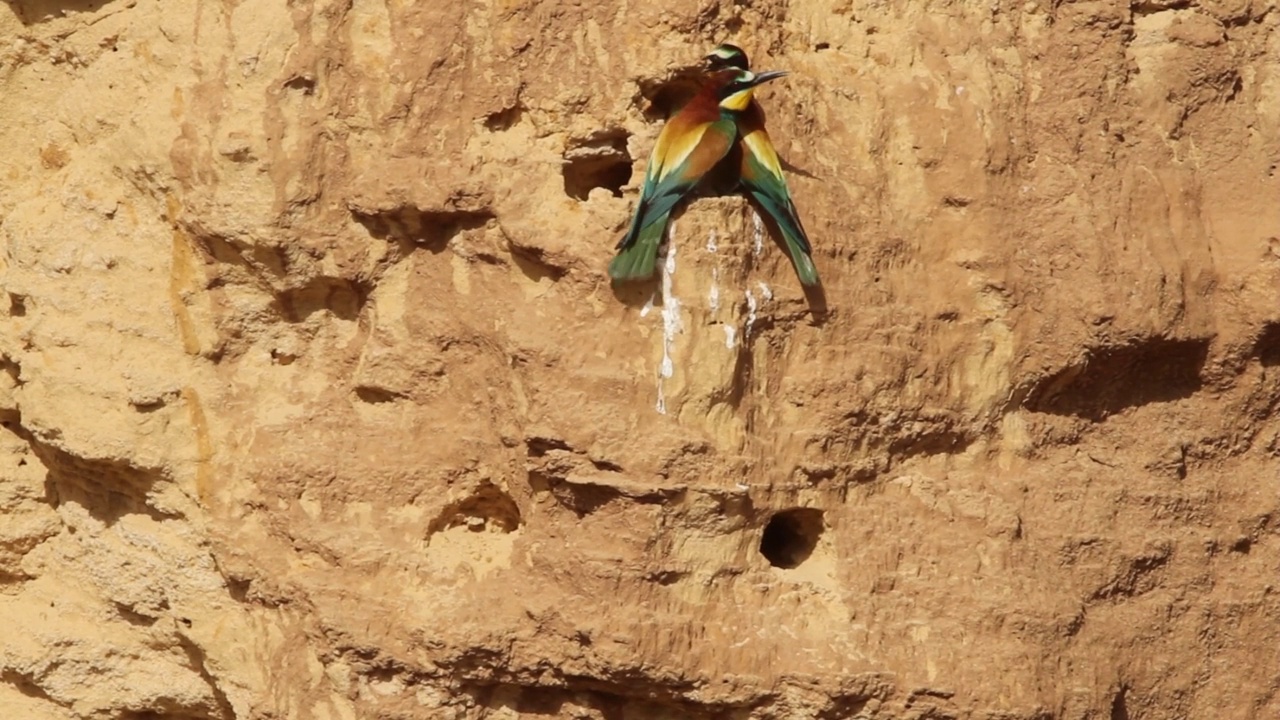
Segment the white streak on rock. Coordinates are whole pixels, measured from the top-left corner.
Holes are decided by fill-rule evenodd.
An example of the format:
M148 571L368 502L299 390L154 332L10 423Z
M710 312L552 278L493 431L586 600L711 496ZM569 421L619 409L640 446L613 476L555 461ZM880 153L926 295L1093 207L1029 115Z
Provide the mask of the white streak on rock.
M736 337L737 331L736 327L727 324L722 326L726 336L725 342L728 349L733 349L736 345Z
M761 281L757 283L761 294L762 303L774 299L771 290L767 284Z
M709 307L712 312L716 312L719 308L720 290L718 285L719 275L719 268L713 268L712 279L712 283L708 293L708 301Z
M662 312L663 328L663 355L659 370L657 411L662 414L666 414L666 406L663 382L674 375L674 365L671 355L675 337L682 329L679 300L675 297L672 288L672 280L676 267L676 245L671 238L674 234L674 222L669 227L667 249L662 274L661 290L663 302Z
M753 234L754 248L753 252L755 256L759 256L762 252L763 246L764 229L761 217L753 211Z
M750 290L747 290L745 294L747 303L748 313L744 333L748 337L757 318L758 303L757 300Z
M706 246L706 250L711 253L715 253L718 249L717 240L717 236L715 230L711 230L708 239Z

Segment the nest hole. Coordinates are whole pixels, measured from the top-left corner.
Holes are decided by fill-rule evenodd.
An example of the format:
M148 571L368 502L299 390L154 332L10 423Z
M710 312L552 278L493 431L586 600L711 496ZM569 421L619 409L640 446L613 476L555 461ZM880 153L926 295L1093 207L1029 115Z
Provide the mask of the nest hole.
M632 166L629 157L584 157L572 159L566 159L563 172L565 194L578 200L586 200L591 190L603 187L616 197L622 197L622 187L629 181L632 171Z
M630 179L632 171L632 159L627 149L628 132L620 129L610 129L573 142L564 154L562 170L565 194L578 200L586 200L593 189L604 188L616 197L622 197L622 188Z
M815 550L824 528L823 511L811 508L793 508L775 513L765 527L760 544L760 552L772 566L785 569L796 568L808 559Z

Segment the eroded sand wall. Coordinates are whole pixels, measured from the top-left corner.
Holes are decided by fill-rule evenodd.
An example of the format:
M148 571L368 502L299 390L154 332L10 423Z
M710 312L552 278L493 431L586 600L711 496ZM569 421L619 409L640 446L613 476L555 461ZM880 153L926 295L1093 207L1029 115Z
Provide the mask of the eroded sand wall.
M0 716L18 718L593 718L1251 718L1280 716L1280 478L1280 13L1273 2L939 2L917 7L840 1L267 3L9 0L0 7L0 421ZM675 221L673 274L615 294L603 271L630 216L668 82L722 39L743 44L759 68L793 71L760 93L825 283L825 303L803 295L785 258L738 198L701 199Z

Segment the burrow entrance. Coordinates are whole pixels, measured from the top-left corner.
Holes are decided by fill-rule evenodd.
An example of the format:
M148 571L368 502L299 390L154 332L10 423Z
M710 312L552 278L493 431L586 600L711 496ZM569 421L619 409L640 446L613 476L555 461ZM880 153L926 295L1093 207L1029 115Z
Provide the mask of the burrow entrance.
M817 509L807 508L793 508L777 512L770 519L764 530L760 545L760 552L774 567L789 569L797 567L811 556L823 532L824 526L823 512Z

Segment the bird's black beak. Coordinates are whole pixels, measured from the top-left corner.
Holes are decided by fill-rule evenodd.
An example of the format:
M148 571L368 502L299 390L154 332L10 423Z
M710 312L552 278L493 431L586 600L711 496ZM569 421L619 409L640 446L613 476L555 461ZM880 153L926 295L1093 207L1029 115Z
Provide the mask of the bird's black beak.
M753 87L757 86L769 81L788 75L788 71L768 71L760 73L756 73L752 82Z

